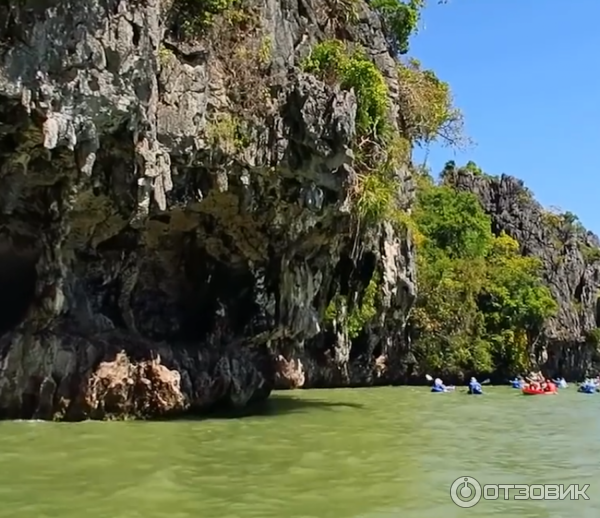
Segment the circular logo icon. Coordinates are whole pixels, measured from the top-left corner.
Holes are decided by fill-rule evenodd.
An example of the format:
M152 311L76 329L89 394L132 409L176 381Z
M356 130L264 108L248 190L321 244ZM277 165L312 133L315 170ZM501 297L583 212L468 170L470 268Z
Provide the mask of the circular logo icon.
M482 490L481 486L477 480L471 477L460 477L454 481L450 489L450 495L453 502L458 506L464 508L469 508L475 506L480 501L482 494Z

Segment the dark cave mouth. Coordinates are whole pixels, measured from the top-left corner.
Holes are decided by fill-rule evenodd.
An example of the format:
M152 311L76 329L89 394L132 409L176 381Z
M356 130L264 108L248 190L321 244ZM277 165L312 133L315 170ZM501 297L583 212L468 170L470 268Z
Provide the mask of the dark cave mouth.
M36 259L32 253L21 253L9 245L0 246L0 337L12 330L22 323L35 299L37 279Z

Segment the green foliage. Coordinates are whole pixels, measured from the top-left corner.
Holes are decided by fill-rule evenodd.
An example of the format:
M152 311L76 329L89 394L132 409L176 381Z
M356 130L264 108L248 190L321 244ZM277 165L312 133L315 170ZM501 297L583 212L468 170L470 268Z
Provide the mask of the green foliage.
M236 117L229 113L223 112L215 116L207 125L206 132L206 136L211 147L218 148L225 153L230 155L249 145L249 140L243 123Z
M172 51L161 44L159 47L158 52L159 62L161 66L162 67L166 65L172 58L173 60L174 55Z
M373 173L364 176L360 184L361 193L357 198L355 209L361 220L367 223L373 224L390 219L395 211L396 199L397 182L393 179L382 174Z
M326 309L324 319L328 323L335 323L342 326L347 332L349 339L357 338L368 322L372 320L377 314L377 310L376 305L380 282L380 276L375 272L366 288L359 304L354 307L348 308L348 298L338 294L333 297Z
M483 210L479 201L474 194L465 192L458 192L447 186L438 186L423 190L419 194L418 204L415 213L420 230L427 238L426 245L428 253L433 256L443 254L451 258L474 258L483 256L492 244L491 225L490 219Z
M406 219L405 214L398 210L397 204L398 190L397 169L399 164L407 161L411 149L410 142L392 129L389 117L390 102L387 84L381 73L359 48L352 50L339 40L327 40L316 45L309 56L302 64L304 70L314 74L322 80L329 83L339 83L342 88L354 91L357 101L356 130L357 134L354 145L355 163L359 180L354 192L356 200L354 210L359 220L368 225L377 225L384 221L398 222Z
M382 131L386 122L389 106L388 87L381 73L362 51L357 49L351 52L341 40L327 40L316 45L309 56L302 65L304 70L315 75L326 82L339 82L342 88L348 90L353 89L357 99L357 109L356 124L357 132L361 135L377 134Z
M398 97L400 126L404 134L412 141L419 143L429 143L439 139L444 144L455 146L462 145L465 140L463 129L463 115L454 105L451 91L449 85L445 82L440 80L433 71L422 69L419 60L410 59L405 63L398 63L399 96Z
M542 221L552 233L553 246L558 249L562 249L565 243L575 236L580 251L586 264L592 264L600 260L600 248L588 243L586 237L587 231L577 216L569 211L563 211L556 207L552 207L542 212Z
M231 10L237 10L242 8L242 0L174 0L170 10L170 17L175 20L182 34L187 37L192 37L199 36L213 24L216 17Z
M512 238L504 234L493 236L491 222L474 195L457 191L446 185L437 185L424 177L420 182L414 219L425 240L418 257L419 279L419 294L411 316L411 327L414 333L416 353L423 369L453 374L467 371L486 372L499 371L509 375L527 368L529 361L529 348L548 317L556 313L557 305L549 291L542 283L539 271L540 263L537 259L521 256L519 244Z
M552 314L557 308L556 304L547 288L542 286L539 276L542 261L533 257L525 257L520 254L518 243L512 237L502 234L495 239L487 259L488 264L487 281L481 296L486 302L479 304L485 311L489 329L501 330L510 328L514 326L527 331L534 331L542 326L546 318Z
M556 231L564 236L571 235L576 235L581 236L585 235L586 231L577 216L571 212L562 210L556 207L550 207L549 209L542 212L542 217L545 224L549 226L552 230Z
M397 0L371 0L369 5L381 15L385 29L392 45L398 54L407 54L409 47L409 38L417 29L418 23L420 19L420 13L425 4L425 0L409 0L405 1Z
M600 261L600 248L592 246L585 244L581 244L580 249L584 258L584 259L587 264L591 264L595 262Z
M588 343L595 345L600 345L600 328L596 328L591 330L586 333L586 339Z
M465 171L470 173L474 175L475 176L483 176L484 174L481 168L477 166L477 164L472 161L468 161L464 168Z
M579 219L576 215L569 211L566 211L562 216L565 223L569 225L574 225L578 223L579 223Z

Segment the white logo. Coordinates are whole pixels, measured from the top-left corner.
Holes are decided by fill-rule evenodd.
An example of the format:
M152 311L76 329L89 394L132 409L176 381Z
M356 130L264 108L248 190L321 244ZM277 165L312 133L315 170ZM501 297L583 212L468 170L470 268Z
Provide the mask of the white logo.
M478 481L471 477L466 476L458 478L454 481L450 489L450 495L453 502L460 507L465 508L469 508L475 506L480 500L482 496L482 488Z
M511 499L509 490L516 490L513 500L564 500L568 498L572 500L590 500L586 493L589 488L589 483L582 487L576 485L538 484L534 485L516 484L494 484L482 486L475 478L464 476L455 480L450 489L450 495L453 502L459 507L468 508L475 506L482 498L488 500Z

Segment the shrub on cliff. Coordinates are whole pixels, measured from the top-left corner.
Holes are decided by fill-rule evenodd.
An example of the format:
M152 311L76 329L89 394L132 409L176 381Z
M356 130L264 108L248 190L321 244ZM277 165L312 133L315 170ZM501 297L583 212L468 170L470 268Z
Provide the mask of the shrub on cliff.
M351 50L341 40L327 40L316 45L308 58L303 62L304 71L311 73L330 84L339 83L342 89L353 89L357 99L356 129L359 136L366 136L381 133L385 124L389 108L388 87L380 71L364 54L359 48Z
M398 99L399 109L399 125L404 134L413 142L428 144L439 139L444 145L459 146L465 143L463 128L463 116L460 110L455 107L452 94L448 83L441 81L433 71L422 68L420 62L414 59L410 59L405 62L399 62L398 69L399 93Z
M400 163L408 159L410 148L410 144L395 131L390 123L390 98L387 84L381 72L360 48L352 48L338 40L327 40L316 45L307 59L303 63L303 69L330 84L337 84L343 89L355 91L357 104L356 127L356 138L354 143L355 163L359 181L355 188L356 201L354 208L361 221L368 224L377 224L394 217L398 185L395 177L396 169Z
M469 371L486 372L499 371L508 375L527 368L529 360L529 349L539 334L545 320L556 311L557 306L549 291L542 283L539 273L540 264L536 259L520 255L518 242L506 235L494 236L489 219L474 194L457 191L448 186L435 184L431 179L421 177L414 219L425 240L418 254L419 280L419 295L410 319L416 345L416 354L424 369L452 373Z
M236 13L241 11L243 2L240 0L174 0L171 5L169 14L172 21L183 35L187 37L193 37L202 34L206 29L210 27L217 16L226 13Z

